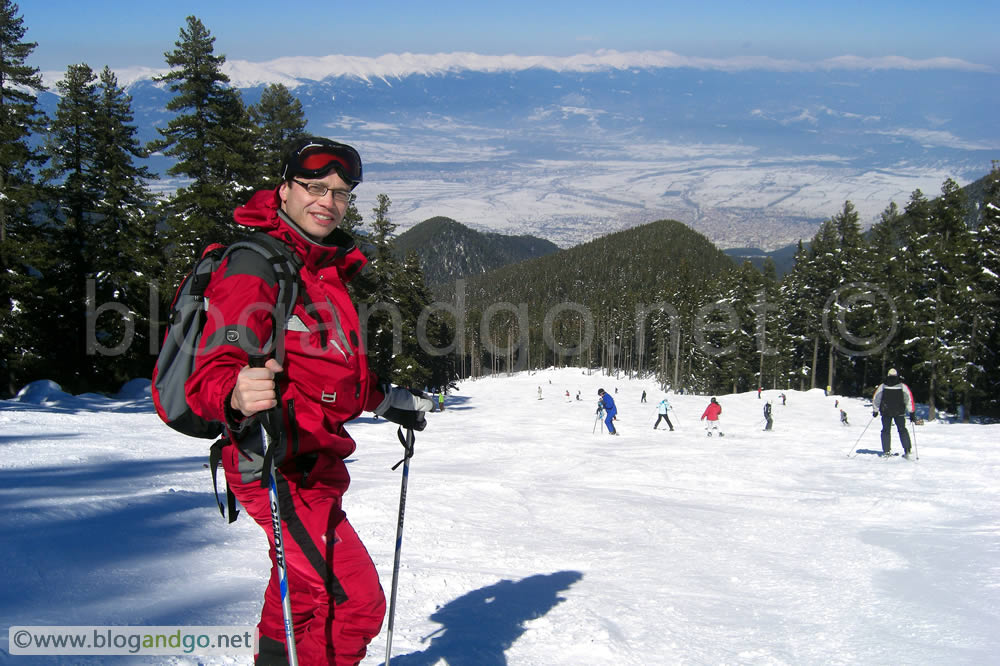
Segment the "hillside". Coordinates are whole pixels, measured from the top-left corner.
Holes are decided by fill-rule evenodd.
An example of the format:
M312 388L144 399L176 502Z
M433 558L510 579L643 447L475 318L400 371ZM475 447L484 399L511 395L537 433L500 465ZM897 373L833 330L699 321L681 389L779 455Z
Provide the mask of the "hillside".
M492 232L476 231L448 217L433 217L422 222L399 235L395 240L395 252L401 260L408 252L413 251L419 256L427 284L433 286L484 273L505 265L557 252L559 248L552 242L529 235L510 236Z
M664 290L674 291L691 287L720 272L734 266L733 261L702 235L680 222L672 220L661 220L607 235L557 253L506 267L469 280L469 290L500 301L538 303L568 300L585 303L597 295L617 297L651 295Z

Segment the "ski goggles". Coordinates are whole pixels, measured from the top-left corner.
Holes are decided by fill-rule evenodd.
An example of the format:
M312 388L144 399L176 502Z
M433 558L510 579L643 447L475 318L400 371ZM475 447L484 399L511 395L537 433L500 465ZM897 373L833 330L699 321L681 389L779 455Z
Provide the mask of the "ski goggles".
M362 161L359 154L353 147L331 140L317 138L306 141L289 155L282 170L282 181L298 176L309 178L320 178L325 176L334 169L340 177L353 188L363 181Z

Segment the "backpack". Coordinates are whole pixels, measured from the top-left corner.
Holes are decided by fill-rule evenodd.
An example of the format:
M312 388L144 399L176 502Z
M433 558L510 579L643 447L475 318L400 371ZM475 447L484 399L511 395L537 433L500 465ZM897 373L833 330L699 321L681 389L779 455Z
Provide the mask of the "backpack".
M168 427L188 436L218 440L212 445L209 463L215 486L216 468L221 459L221 449L229 441L224 424L217 421L208 421L192 411L186 400L185 383L193 372L205 322L208 304L205 295L213 275L230 253L240 249L249 249L258 253L271 264L279 288L275 305L272 349L277 344L283 322L299 298L298 274L303 262L284 242L263 232L255 232L229 245L214 243L207 247L178 287L171 306L168 326L152 376L152 397L158 415ZM235 500L227 488L231 522L236 519ZM221 502L217 500L221 512L225 515Z

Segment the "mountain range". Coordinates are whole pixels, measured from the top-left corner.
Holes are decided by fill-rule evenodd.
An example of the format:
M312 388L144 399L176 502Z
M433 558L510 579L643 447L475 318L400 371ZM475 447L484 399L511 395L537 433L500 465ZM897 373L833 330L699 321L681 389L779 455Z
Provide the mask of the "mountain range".
M668 53L602 53L559 59L478 56L474 54L401 55L378 58L288 58L265 63L229 62L225 67L248 104L256 102L265 85L280 81L301 101L312 132L356 144L366 161L366 181L358 191L358 209L365 215L381 192L391 196L393 221L403 230L431 217L447 217L479 230L541 237L565 248L613 231L661 219L679 219L721 247L774 250L811 237L821 223L851 199L867 227L892 200L902 206L916 188L934 197L947 177L963 185L985 174L1000 150L1000 127L994 122L1000 99L997 71L963 61L841 58L811 64L767 59L717 60L687 58ZM152 139L169 116L164 107L171 94L144 72L125 74L142 140ZM165 157L154 156L149 165L161 174L166 166ZM56 96L43 92L42 108L54 109ZM167 191L179 184L164 178L156 187Z

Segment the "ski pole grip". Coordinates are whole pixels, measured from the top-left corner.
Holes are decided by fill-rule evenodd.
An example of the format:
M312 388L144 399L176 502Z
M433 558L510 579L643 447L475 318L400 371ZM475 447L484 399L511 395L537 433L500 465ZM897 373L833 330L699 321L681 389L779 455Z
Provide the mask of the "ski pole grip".
M278 421L277 417L281 398L276 381L275 384L275 391L278 401L278 405L259 413L262 424L272 438L276 438L276 434L273 430L273 424ZM248 363L251 368L263 368L270 357L268 354L258 353L258 354L248 354Z

